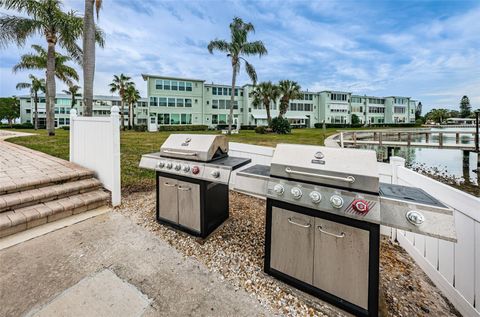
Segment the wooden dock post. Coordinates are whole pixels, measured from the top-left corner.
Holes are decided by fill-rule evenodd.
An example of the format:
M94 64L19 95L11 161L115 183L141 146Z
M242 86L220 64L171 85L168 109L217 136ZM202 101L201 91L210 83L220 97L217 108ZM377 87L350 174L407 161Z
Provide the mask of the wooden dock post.
M425 133L426 143L429 143L430 133Z
M344 136L342 131L340 134L340 144L341 148L344 148Z
M353 132L353 136L354 146L356 146L357 137L356 132Z
M401 141L401 132L398 132L398 141Z
M409 132L407 134L407 146L410 146L411 144L412 134L413 133Z
M459 144L460 138L460 134L458 131L456 134L456 144Z
M378 135L379 146L382 146L382 132L379 132Z
M441 131L439 134L439 146L442 147L443 147L443 134Z

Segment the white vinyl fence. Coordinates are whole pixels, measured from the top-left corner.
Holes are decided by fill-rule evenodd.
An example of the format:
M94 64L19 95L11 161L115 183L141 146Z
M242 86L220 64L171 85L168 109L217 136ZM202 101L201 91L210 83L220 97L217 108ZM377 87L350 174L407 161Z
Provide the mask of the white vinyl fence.
M119 109L117 106L112 106L110 117L78 117L75 109L71 109L70 116L70 161L90 169L96 173L96 177L102 182L103 186L111 192L113 207L121 204L120 150L120 132Z
M392 157L390 163L379 163L380 182L412 186L421 188L434 197L454 208L456 229L458 241L454 243L434 238L382 226L381 232L390 236L400 244L412 257L441 291L452 303L463 316L480 316L480 199L405 168L405 160L398 157ZM260 164L269 165L274 152L274 148L236 143L230 142L229 155L252 158L252 164ZM235 177L231 177L231 183L235 183Z

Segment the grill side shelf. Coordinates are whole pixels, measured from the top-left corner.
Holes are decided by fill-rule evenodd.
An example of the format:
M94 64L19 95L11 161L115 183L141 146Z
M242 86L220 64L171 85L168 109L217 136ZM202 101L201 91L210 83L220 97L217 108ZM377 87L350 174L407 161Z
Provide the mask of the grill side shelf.
M448 207L435 198L430 195L423 190L419 188L399 185L394 184L380 183L379 189L379 193L380 197L384 198L388 198L415 204L420 204L429 206L448 209Z

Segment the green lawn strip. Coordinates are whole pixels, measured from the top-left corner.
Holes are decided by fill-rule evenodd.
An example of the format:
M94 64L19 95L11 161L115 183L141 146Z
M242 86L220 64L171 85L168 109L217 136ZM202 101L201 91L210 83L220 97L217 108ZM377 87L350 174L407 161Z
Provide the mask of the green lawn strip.
M121 149L122 189L127 192L140 191L151 189L155 185L154 172L148 170L137 168L142 154L159 151L161 145L170 134L176 132L157 132L153 133L145 132L126 131L121 133ZM248 130L242 131L238 134L228 136L229 141L274 147L277 143L290 143L323 145L323 133L322 129L294 129L291 134L284 135L270 134L258 134L253 131ZM7 141L49 154L50 155L67 160L69 159L69 131L58 129L54 137L49 137L45 130L14 130L29 133L37 133L33 136L10 138ZM181 133L221 133L218 131L193 131L195 132L182 131ZM337 132L338 129L326 129L326 137Z

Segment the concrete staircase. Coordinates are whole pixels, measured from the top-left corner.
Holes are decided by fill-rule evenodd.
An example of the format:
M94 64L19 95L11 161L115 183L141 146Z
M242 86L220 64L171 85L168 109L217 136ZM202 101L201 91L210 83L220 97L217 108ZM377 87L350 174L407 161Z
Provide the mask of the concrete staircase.
M86 170L71 170L71 171L50 177L35 178L29 180L24 178L20 181L1 184L0 189L0 238L50 222L55 221L76 214L97 208L108 204L110 194L103 189L100 182L93 177L93 172Z

